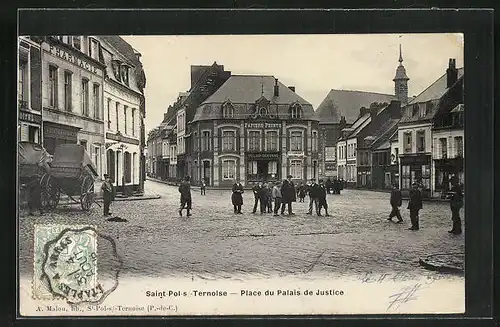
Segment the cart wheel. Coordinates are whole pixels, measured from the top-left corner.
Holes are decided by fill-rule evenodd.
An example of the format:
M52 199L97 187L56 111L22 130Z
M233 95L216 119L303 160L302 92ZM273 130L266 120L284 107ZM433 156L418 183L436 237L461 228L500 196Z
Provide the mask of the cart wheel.
M54 178L48 174L44 174L40 180L41 188L41 204L43 208L49 209L53 209L57 207L60 197L60 192L56 182Z
M83 181L81 189L82 189L80 199L82 210L86 211L90 210L91 207L94 201L94 195L95 197L94 188L94 181L90 176L86 176Z

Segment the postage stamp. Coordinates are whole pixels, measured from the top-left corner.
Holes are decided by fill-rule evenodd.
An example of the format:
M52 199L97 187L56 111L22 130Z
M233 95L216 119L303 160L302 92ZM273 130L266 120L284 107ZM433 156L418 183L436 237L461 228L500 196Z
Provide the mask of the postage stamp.
M44 225L36 225L35 232L33 297L39 299L66 299L69 303L92 302L98 301L104 293L102 286L98 283L97 274L97 233L94 227L90 226Z

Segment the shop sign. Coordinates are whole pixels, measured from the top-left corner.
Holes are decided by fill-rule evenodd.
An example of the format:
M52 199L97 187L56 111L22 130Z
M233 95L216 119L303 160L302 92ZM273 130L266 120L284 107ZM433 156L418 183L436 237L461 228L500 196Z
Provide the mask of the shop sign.
M400 158L401 165L426 165L430 164L430 157L429 155L426 155L422 156L404 156Z
M55 127L44 125L43 132L44 130L44 137L60 138L63 139L77 140L77 129L74 130Z
M20 111L19 114L19 118L20 120L38 124L41 124L42 119L41 115L36 114L29 112L24 111Z
M325 162L325 170L336 170L336 164L331 162Z
M246 123L244 124L245 128L265 129L272 128L281 128L283 124L279 123L272 123L264 122L262 123Z
M280 158L280 154L279 152L273 153L261 152L259 153L247 153L247 158L250 159L278 159Z
M325 161L335 161L336 159L336 147L325 147L324 151L325 153Z
M50 53L62 59L78 66L94 74L98 74L99 69L93 65L88 62L83 60L72 54L64 50L59 48L52 45L50 45L49 50Z
M107 132L109 133L106 133L106 138L112 140L116 141L130 144L139 145L139 140L124 136L120 134L119 135L111 133Z

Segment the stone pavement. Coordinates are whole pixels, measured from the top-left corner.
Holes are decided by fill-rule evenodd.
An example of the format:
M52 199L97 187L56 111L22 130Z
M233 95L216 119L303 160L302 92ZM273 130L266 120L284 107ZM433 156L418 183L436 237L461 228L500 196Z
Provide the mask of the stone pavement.
M419 259L434 253L464 252L464 236L447 234L451 226L451 213L447 204L439 203L425 203L420 215L421 231L408 231L409 215L406 209L407 201L403 202L402 213L405 220L403 224L392 223L386 220L390 211L389 194L385 193L355 190L346 190L340 195L328 195L331 217L306 216L308 203L294 203L295 216L274 217L270 214L252 214L253 196L249 191L244 193L243 215L234 215L229 190L207 190L206 196L200 195L199 190L193 190L193 217L178 217L179 195L177 187L151 181L147 181L144 188L158 195L160 199L115 202L111 206L112 214L129 220L123 223L105 221L100 208L94 206L91 212L82 212L78 205L62 207L44 215L32 217L21 213L19 219L20 274L30 274L33 268L32 258L34 224L94 224L101 231L115 240L118 252L123 260L122 275L135 276L195 276L208 279L219 278L232 278L239 274L250 274L263 277L288 275L327 276L396 272L419 274L427 271L419 265Z

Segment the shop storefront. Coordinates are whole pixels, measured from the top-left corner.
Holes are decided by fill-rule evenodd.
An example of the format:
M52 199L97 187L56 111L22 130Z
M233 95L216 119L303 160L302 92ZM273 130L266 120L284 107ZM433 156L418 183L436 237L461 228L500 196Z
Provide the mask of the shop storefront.
M247 174L246 179L250 184L255 183L261 181L276 181L281 179L278 167L281 167L280 160L280 152L265 152L257 153L247 152L246 155L247 171L246 169Z
M464 181L463 158L453 158L449 159L434 159L435 171L435 191L438 195L445 196L447 192L451 189L451 178L454 176L458 177L459 183L463 183Z
M50 154L54 154L54 151L57 145L64 144L78 144L78 138L77 136L80 128L66 125L58 124L50 122L44 122L43 131L43 144L45 148Z
M401 189L406 190L410 189L412 185L415 181L423 186L423 196L429 197L431 193L431 155L407 155L401 157L400 161L401 165Z

